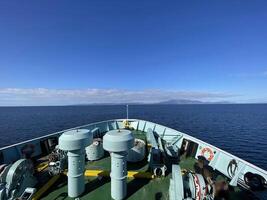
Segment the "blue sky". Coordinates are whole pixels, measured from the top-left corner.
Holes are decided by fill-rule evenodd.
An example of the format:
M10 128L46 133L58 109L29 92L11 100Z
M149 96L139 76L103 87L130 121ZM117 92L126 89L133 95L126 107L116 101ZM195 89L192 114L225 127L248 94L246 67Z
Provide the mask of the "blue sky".
M257 102L267 102L267 2L238 0L232 1L103 1L7 1L0 1L0 105L51 105L93 102L133 102L137 101L154 102L171 99L188 99L208 101Z

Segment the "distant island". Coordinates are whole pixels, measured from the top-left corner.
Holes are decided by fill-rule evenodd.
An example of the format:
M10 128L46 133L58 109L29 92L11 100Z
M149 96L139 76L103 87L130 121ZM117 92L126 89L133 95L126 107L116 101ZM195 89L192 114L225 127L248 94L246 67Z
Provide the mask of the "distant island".
M132 105L175 105L192 104L231 104L234 102L224 101L208 102L196 100L182 99L173 99L164 101L156 102L153 103L149 102L132 102L114 103L97 103L79 104L75 104L71 106L79 106L96 105L123 105L127 104Z

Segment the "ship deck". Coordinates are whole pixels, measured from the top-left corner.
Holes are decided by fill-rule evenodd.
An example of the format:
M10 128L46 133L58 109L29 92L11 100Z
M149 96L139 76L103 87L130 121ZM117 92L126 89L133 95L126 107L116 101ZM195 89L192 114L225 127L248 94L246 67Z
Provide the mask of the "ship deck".
M163 199L169 199L168 194L171 175L172 174L168 174L164 177L156 178L152 179L130 178L127 179L127 195L126 199L132 200L141 199ZM80 199L106 199L104 200L112 199L110 194L111 186L110 178L103 176L99 176L95 177L85 177L85 191L80 197ZM42 195L41 199L48 200L61 200L74 199L67 196L67 175L61 175L60 177L54 184L46 193ZM88 161L86 164L86 170L110 170L110 158L107 151L105 155L102 159L95 161ZM149 168L146 158L142 162L136 163L128 163L127 166L128 171L148 172ZM243 191L238 187L232 187L229 197L230 200L243 199L251 199L249 196L247 191ZM191 157L185 157L180 160L179 164L182 170L183 169L194 171L194 164L196 163L196 159ZM142 139L146 138L144 132L138 131L133 131L136 138Z

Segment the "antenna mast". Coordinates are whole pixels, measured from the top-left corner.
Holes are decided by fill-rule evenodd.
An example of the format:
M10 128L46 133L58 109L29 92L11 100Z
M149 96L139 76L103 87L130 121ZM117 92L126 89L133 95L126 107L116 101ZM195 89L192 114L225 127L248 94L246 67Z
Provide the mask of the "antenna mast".
M127 103L126 108L127 119L128 121L128 105Z

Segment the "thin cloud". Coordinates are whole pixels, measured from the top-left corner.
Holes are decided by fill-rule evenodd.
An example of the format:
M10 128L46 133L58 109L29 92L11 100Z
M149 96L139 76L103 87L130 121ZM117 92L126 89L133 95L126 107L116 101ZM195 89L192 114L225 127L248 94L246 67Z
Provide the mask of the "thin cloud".
M215 101L228 100L229 98L237 96L237 95L227 93L211 92L189 91L163 90L133 90L111 89L85 89L75 90L57 89L35 88L30 89L14 88L0 88L0 106L9 106L50 105L61 105L80 104L103 103L156 103L158 102L176 99L201 100L202 101Z

